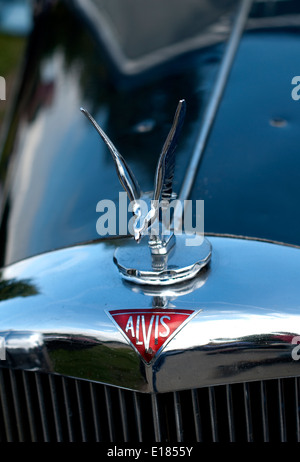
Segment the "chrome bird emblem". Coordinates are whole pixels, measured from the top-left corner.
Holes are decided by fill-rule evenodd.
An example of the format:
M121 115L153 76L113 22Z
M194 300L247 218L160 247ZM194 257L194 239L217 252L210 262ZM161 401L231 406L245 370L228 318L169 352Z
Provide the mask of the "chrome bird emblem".
M87 110L83 108L79 108L89 120L97 131L109 149L116 167L118 177L121 184L127 194L129 199L133 204L132 209L135 219L133 227L134 235L134 239L139 242L148 229L156 223L159 219L159 207L167 209L172 198L175 163L175 151L177 144L179 135L185 118L186 106L185 100L180 100L177 107L172 126L167 137L162 149L158 162L155 175L153 199L151 201L151 205L150 210L145 213L141 208L139 201L142 195L138 182L123 157L106 134ZM163 253L171 241L171 236L165 237L161 231L157 234L150 234L149 243L151 250L155 253Z
M92 124L109 149L115 165L120 182L128 196L134 217L132 233L136 241L131 241L116 248L114 255L114 261L123 277L127 280L136 284L160 286L173 284L189 280L198 274L201 269L209 263L211 255L211 244L204 238L196 249L186 245L186 236L185 232L177 234L170 219L170 204L173 199L173 184L175 165L175 151L182 126L185 118L186 106L185 100L180 100L177 107L172 125L159 157L155 175L154 188L150 207L142 207L142 203L148 202L142 192L136 179L128 165L109 138L85 108L80 109ZM139 243L145 234L149 234L148 240L144 239L137 247L135 242Z

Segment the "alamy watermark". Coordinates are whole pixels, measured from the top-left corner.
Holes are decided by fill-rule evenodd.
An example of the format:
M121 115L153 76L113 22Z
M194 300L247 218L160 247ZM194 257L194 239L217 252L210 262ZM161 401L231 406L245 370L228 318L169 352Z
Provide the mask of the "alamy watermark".
M300 76L294 76L292 79L292 80L291 84L294 85L294 88L293 88L291 93L292 99L296 101L300 100Z
M5 77L0 76L0 100L6 100L6 82L4 78Z
M204 200L186 200L182 202L176 199L166 202L151 201L143 200L133 201L128 204L126 192L120 192L118 208L112 200L106 199L97 202L96 211L101 214L96 223L96 229L99 236L108 236L125 235L129 234L134 235L134 227L138 221L142 222L151 210L158 210L157 214L150 226L143 233L143 235L156 235L168 236L172 232L176 235L186 234L186 246L197 246L202 244L204 235Z
M6 360L6 351L5 338L0 336L0 360Z
M292 359L296 361L300 359L300 352L299 354L300 346L300 336L296 336L292 338L292 342L291 343L296 345L292 350L291 356L292 354Z

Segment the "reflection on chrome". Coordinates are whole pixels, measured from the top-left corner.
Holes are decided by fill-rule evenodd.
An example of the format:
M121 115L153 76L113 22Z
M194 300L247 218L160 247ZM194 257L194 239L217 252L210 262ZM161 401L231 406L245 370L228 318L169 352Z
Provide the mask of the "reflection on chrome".
M31 258L3 269L1 282L29 280L39 290L25 297L16 296L1 301L1 335L6 341L6 361L1 361L0 366L60 374L95 381L146 392L157 391L161 392L226 383L295 375L298 362L292 359L293 338L299 335L299 299L298 274L300 259L300 249L292 247L250 240L210 237L214 250L214 256L209 266L188 282L166 287L134 285L123 280L112 260L116 245L122 245L122 240L106 241L59 250ZM166 345L151 365L144 364L129 343L106 314L108 310L148 310L152 308L168 310L193 310L197 313Z
M171 305L172 301L177 299L179 297L186 295L195 291L201 288L205 283L207 279L209 272L209 268L206 266L200 273L193 278L178 284L168 285L164 286L136 285L129 282L125 281L125 286L129 289L136 293L141 293L147 296L152 297L152 307L157 308L162 307L167 308Z

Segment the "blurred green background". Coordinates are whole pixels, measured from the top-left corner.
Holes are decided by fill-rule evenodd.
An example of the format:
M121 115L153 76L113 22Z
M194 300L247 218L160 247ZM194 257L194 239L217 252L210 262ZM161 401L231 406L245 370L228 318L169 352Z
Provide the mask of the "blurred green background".
M19 73L26 44L26 37L14 36L4 34L0 34L0 76L4 77L6 82L6 101L0 101L0 131L3 121L5 112L9 105L13 96L13 90L17 82L17 78Z
M6 86L6 100L0 100L0 133L6 111L12 102L14 90L17 84L19 72L20 72L26 45L27 37L33 25L33 12L31 0L0 0L0 76L5 78Z

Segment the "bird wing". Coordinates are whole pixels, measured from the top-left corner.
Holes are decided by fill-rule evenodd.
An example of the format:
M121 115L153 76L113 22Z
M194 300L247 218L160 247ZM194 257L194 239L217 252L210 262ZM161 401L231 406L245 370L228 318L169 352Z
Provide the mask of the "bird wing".
M116 168L119 180L121 184L127 193L130 201L136 201L140 198L141 194L140 188L137 181L129 167L122 156L108 137L95 120L89 113L86 109L80 108L81 112L88 118L103 140L109 149L113 158Z
M175 151L177 144L179 135L185 118L186 106L185 100L180 100L178 104L171 129L165 142L162 149L156 170L153 200L159 201L160 199L170 201L172 194L172 189L175 166Z

